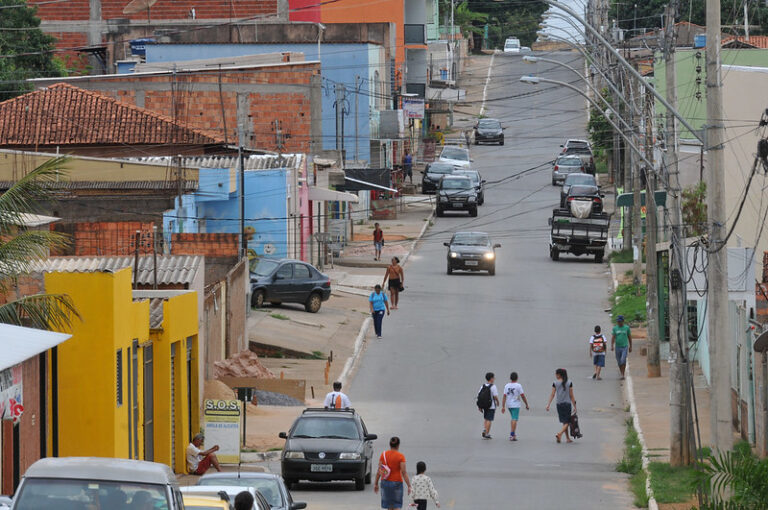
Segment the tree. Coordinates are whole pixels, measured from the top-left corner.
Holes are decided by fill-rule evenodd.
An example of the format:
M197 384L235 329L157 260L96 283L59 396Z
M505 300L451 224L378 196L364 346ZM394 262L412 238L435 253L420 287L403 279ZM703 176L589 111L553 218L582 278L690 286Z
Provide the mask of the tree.
M687 188L682 191L682 205L683 221L686 236L699 236L705 234L707 227L706 183L703 181L697 185Z
M40 19L36 17L36 7L28 7L25 0L0 0L0 101L20 95L33 88L24 81L32 78L43 77L60 76L64 74L61 62L53 56L55 38L40 31Z
M72 317L76 317L77 313L69 297L61 294L38 294L13 298L15 285L20 278L30 273L35 263L47 257L51 249L59 248L67 245L67 238L56 232L40 230L29 230L23 227L28 214L37 212L41 204L55 199L50 184L61 178L61 170L66 158L55 158L44 163L19 180L0 196L0 304L0 323L19 325L43 329L60 329L70 324Z
M523 45L529 46L536 40L543 13L547 11L548 6L542 2L534 0L495 0L486 2L464 2L455 4L454 17L456 25L461 26L464 33L470 32L482 34L484 25L489 25L488 42L488 48L502 48L506 37L518 37ZM476 15L465 28L458 20L456 11L463 3L468 11ZM441 0L440 9L441 14L450 12L451 4L450 0ZM472 11L468 10L471 4Z
M758 459L751 450L750 445L746 442L739 442L733 451L724 452L708 455L697 472L697 485L705 496L705 500L701 510L760 510L768 508L768 459Z

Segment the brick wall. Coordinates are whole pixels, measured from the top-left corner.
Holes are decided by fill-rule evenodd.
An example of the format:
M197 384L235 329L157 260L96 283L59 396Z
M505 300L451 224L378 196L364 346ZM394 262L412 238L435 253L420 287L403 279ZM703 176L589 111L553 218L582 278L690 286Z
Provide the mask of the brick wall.
M239 237L237 234L219 233L180 233L171 235L171 254L176 255L203 255L207 257L230 257L237 256L239 249Z
M150 15L152 20L176 20L191 19L190 12L194 7L196 19L223 19L232 18L237 19L258 16L272 16L278 13L278 0L158 0L151 8ZM88 20L90 16L89 0L68 0L64 8L58 3L38 4L38 17L45 21L64 20ZM124 14L123 11L129 0L101 0L102 12L102 19L120 19L147 20L147 11L131 14ZM40 0L30 0L29 5L35 5Z

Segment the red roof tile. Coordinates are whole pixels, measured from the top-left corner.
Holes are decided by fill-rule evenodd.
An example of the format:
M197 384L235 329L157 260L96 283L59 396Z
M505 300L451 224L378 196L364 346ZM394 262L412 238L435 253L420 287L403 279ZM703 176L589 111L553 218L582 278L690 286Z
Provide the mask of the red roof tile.
M0 146L86 145L97 144L117 145L176 144L200 145L223 144L224 140L217 135L195 128L166 116L120 102L107 96L63 83L59 83L0 103Z
M768 49L768 36L759 35L750 37L748 42L745 36L724 36L722 42L723 46L734 44L740 46L757 48L758 49Z

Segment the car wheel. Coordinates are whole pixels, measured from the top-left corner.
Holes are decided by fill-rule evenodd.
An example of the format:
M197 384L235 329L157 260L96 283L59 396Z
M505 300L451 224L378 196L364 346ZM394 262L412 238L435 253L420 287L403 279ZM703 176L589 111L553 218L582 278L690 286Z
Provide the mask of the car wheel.
M270 305L274 307L280 307L282 304L282 302L278 301L270 301Z
M305 310L310 313L316 313L320 310L322 301L320 294L315 292L310 295L305 304Z
M264 290L258 290L253 293L252 299L252 307L257 308L263 308L265 299L265 294Z
M499 145L503 146L504 144L504 139L502 138L499 144Z
M452 266L451 268L450 263L447 267L447 271L446 271L448 275L451 275L453 271Z
M355 490L359 491L363 491L365 488L365 477L355 478Z
M286 488L291 491L298 482L298 480L294 479L284 478L284 481Z
M441 217L443 216L443 210L442 208L438 206L436 209L436 216Z
M554 247L552 247L550 251L550 256L553 261L558 261L559 259L559 252L558 248Z
M368 472L365 476L364 482L366 483L364 484L371 484L372 482L372 476L371 472Z
M484 203L484 195L481 195L481 196L478 201L478 205L481 205L481 207Z
M494 265L489 268L488 273L490 276L494 276L496 272L495 269L495 265Z
M479 145L481 143L476 139L474 143L475 145Z
M472 217L476 217L478 213L477 206L470 208L469 213L470 216Z
M595 253L595 263L602 263L604 258L604 252L599 252Z

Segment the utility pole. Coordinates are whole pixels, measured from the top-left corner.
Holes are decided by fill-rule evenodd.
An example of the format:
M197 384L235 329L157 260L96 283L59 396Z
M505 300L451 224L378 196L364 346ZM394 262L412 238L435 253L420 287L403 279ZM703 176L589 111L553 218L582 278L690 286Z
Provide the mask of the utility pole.
M336 83L335 88L335 92L336 136L336 150L341 152L343 144L342 138L343 134L343 107L345 90L343 84Z
M355 79L355 122L354 126L355 146L355 161L357 162L359 158L359 126L358 128L359 121L358 114L359 110L360 76L356 74Z
M633 249L633 283L638 287L642 281L642 240L643 238L641 216L641 184L639 168L636 162L636 157L631 151L626 151L629 153L632 176L633 205L631 209L632 221ZM634 110L637 110L635 95L634 79L631 75L629 78L630 94L630 100ZM633 127L639 119L633 119Z
M647 365L648 377L654 378L661 376L660 365L660 342L658 298L659 294L659 289L656 246L657 242L657 208L655 200L656 182L656 168L646 168L646 268L647 310L647 338L648 342ZM645 100L645 155L647 160L655 164L654 157L653 128L653 94L646 89L644 96Z
M731 410L731 359L729 327L728 264L724 235L727 219L725 200L724 116L723 111L720 52L721 48L721 0L706 0L706 90L707 104L706 141L708 166L707 179L707 194L709 237L707 276L708 337L711 379L710 404L712 445L721 452L732 450L733 444Z
M238 156L239 178L239 194L240 238L241 244L239 260L243 260L247 255L247 239L245 231L245 185L244 152L243 148L244 138L244 130L242 125L240 125L238 135Z
M667 193L667 200L671 230L671 239L669 253L669 299L670 369L670 465L675 466L689 465L692 461L691 432L689 425L690 413L690 389L688 385L688 341L686 309L687 295L684 274L686 250L682 225L681 187L679 181L676 121L671 112L666 111L665 166L668 180ZM676 42L675 19L677 8L677 0L674 5L667 5L664 44L666 95L667 101L673 108L677 108L675 50Z

